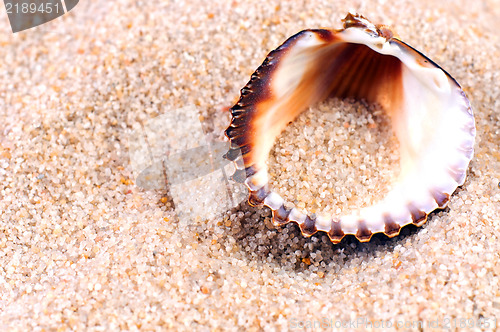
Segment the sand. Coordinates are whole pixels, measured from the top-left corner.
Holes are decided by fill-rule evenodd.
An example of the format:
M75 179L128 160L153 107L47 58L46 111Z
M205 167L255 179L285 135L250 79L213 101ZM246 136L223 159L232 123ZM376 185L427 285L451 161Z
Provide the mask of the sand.
M90 1L80 2L69 14L37 28L12 35L4 10L0 15L0 329L5 331L126 330L252 331L368 329L415 330L464 329L497 330L494 319L500 317L500 117L499 2L378 1L315 1L307 2L251 1L180 2ZM475 152L465 184L453 195L447 208L432 214L423 228L407 227L393 240L380 234L364 245L349 237L334 246L323 233L305 239L293 223L277 230L270 226L270 212L239 203L238 186L227 182L220 167L213 173L150 190L138 185L138 177L147 160L162 163L162 157L147 134L135 135L166 114L185 114L191 121L169 121L156 129L167 137L167 155L207 145L207 139L220 140L229 120L228 108L237 100L240 90L268 52L296 32L306 28L341 27L340 19L352 8L374 21L393 26L401 38L441 65L462 85L474 108L477 130ZM338 106L341 115L303 116L309 128L317 128L330 118L350 124L334 135L349 143L349 128L367 149L354 145L331 155L330 167L325 167L320 155L314 155L307 183L309 196L322 185L322 171L346 169L350 177L365 176L366 182L347 183L340 189L353 195L333 208L344 209L359 192L371 193L370 200L378 199L370 184L383 191L398 170L377 155L397 159L391 149L377 152L376 143L389 139L386 131L360 126L371 121L366 108L358 120ZM289 164L291 159L277 144L275 159ZM302 172L302 167L275 180L295 188L286 177ZM287 143L299 147L307 142L292 133ZM193 154L192 166L202 170L202 159ZM163 174L151 173L149 178L161 184ZM328 106L327 102L310 110L313 115ZM363 159L378 169L362 169Z

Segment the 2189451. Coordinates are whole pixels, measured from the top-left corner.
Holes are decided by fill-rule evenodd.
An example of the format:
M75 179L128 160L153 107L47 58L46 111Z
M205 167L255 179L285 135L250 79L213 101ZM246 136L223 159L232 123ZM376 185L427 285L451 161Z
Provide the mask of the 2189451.
M5 4L7 12L7 14L18 14L22 13L25 14L29 13L33 14L38 13L42 14L45 13L49 14L54 13L63 13L64 9L62 7L59 3L42 3L38 5L35 3L24 2L16 3L15 4L6 2Z

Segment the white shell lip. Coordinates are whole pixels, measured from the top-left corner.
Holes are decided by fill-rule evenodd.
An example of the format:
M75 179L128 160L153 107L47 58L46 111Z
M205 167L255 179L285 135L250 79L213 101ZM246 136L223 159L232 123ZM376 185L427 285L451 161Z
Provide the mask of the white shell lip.
M326 232L333 243L339 243L346 234L354 235L361 242L368 242L374 233L383 233L390 237L398 235L402 226L410 224L421 226L433 210L445 207L454 191L465 182L466 174L472 156L475 139L475 121L470 103L460 85L445 71L431 60L398 38L386 27L374 25L361 15L347 14L343 30L304 30L291 37L269 55L242 90L240 100L231 108L232 120L225 133L232 143L227 158L236 150L241 150L240 171L250 192L249 201L250 205L265 205L273 211L273 223L281 225L291 222L298 224L304 236L310 236L318 231ZM312 215L284 207L284 199L269 188L265 162L275 139L287 124L311 104L322 100L331 95L341 97L350 96L380 103L390 116L401 147L402 175L392 191L378 203L361 210L357 214L338 216ZM334 75L342 70L344 76Z

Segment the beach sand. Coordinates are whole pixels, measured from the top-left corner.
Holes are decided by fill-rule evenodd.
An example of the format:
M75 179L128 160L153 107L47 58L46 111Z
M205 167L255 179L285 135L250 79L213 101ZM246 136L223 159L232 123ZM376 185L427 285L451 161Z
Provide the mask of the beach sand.
M495 330L494 319L500 317L500 48L500 1L346 1L193 1L90 1L80 2L71 12L40 27L12 34L4 10L0 15L0 305L0 329L4 331L133 330L257 331L362 329L388 327L399 330L434 330L438 328ZM240 90L269 52L299 30L318 27L341 28L341 19L352 9L376 23L391 25L401 38L444 68L461 84L474 109L477 131L475 152L465 184L452 196L447 208L433 213L422 228L408 226L393 240L379 234L363 245L351 237L334 246L323 233L305 239L293 223L277 230L270 226L270 212L212 192L228 186L227 193L240 188L222 180L221 173L150 190L136 184L142 161L130 156L138 148L155 144L129 138L166 114L184 114L188 120L170 121L156 129L169 137L171 153L204 145L206 135L218 141L229 122L228 108L238 99ZM332 155L328 165L318 171L349 169L350 174L337 182L347 194L337 201L340 209L361 194L377 194L359 182L347 180L360 174L375 187L385 188L396 170L393 163L377 159L376 143L388 139L386 127L371 132L365 125L371 121L365 108L356 121L357 105L336 118L335 111L344 112L341 102L313 106L290 130L289 150L304 143L301 137L292 135L304 121L315 129L330 117L339 123L339 137L348 141L350 128L370 147L366 151L353 146ZM324 182L321 176L310 176L308 196ZM310 116L330 106L337 107L324 116ZM390 149L381 154L398 161ZM353 156L352 165L338 155ZM368 141L358 130L373 133ZM273 160L286 163L286 158L275 156ZM206 206L202 198L214 199ZM296 184L286 180L291 189Z

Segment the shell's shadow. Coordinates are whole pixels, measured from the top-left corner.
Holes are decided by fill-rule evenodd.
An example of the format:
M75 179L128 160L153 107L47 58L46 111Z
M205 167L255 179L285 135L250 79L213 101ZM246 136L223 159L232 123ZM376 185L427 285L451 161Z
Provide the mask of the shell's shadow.
M423 228L412 225L404 226L399 235L393 238L389 238L381 233L374 234L371 240L366 243L361 243L353 236L346 236L339 244L333 244L325 233L319 232L309 238L303 237L297 224L291 223L279 228L272 227L269 209L250 206L246 201L230 211L231 225L227 233L236 240L249 259L275 263L286 269L290 269L296 272L305 272L309 270L321 271L325 274L329 273L332 269L336 272L362 256L366 259L372 259L381 255L380 253L392 252L394 248L419 232ZM450 210L446 209L436 211L430 214L427 223L432 222L433 215L440 212L446 213Z

